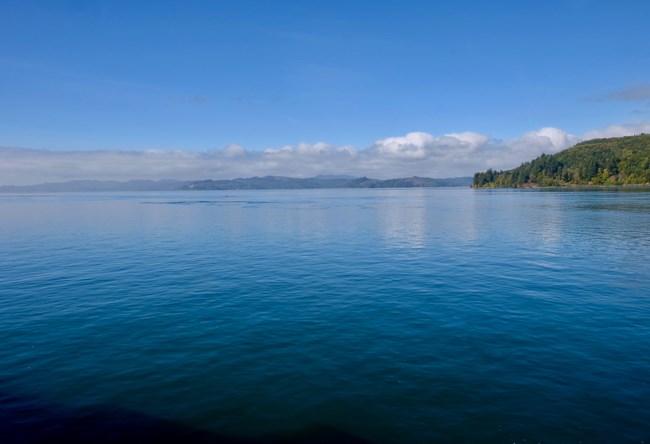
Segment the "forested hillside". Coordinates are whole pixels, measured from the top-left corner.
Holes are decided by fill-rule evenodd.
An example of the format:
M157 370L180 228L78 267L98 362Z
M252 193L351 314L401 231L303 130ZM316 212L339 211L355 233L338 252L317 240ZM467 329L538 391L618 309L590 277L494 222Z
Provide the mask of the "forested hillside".
M537 158L514 169L505 171L488 171L474 174L473 187L502 187L506 188L588 185L650 185L650 135L643 135L604 139L595 139L583 142L565 150L552 155L543 154Z

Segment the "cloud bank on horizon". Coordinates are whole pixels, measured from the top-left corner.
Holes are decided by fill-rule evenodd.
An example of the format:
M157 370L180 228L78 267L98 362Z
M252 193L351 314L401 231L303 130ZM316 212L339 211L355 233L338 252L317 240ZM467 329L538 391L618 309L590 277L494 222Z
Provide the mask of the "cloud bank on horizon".
M558 128L546 127L509 140L499 140L473 132L453 133L437 136L424 132L412 132L405 135L376 140L369 148L361 149L350 146L335 146L322 142L313 144L303 143L258 151L250 151L236 143L220 150L205 151L165 150L122 151L118 150L88 151L55 151L0 147L0 185L20 185L90 179L100 180L161 179L196 180L276 175L295 177L310 177L321 174L345 174L359 177L366 176L380 179L415 176L422 176L439 178L467 176L488 169L509 169L545 153L555 153L584 140L595 138L618 137L650 132L650 121L615 125L587 132L581 136L572 135Z

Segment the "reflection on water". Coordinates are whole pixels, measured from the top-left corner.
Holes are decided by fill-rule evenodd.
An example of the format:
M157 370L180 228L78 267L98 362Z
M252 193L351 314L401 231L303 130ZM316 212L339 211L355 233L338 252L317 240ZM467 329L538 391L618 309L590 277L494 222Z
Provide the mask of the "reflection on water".
M388 248L406 248L415 249L424 248L428 229L435 230L436 220L432 215L427 213L425 196L417 190L404 199L397 192L390 195L377 206L376 216L381 226L382 233Z
M641 212L645 213L650 212L650 208L647 204L639 203L617 203L610 202L606 203L594 204L595 203L580 205L576 207L586 210L593 211L622 211L637 212Z
M543 205L536 206L535 211L531 211L530 219L530 223L534 225L533 233L533 237L545 250L554 252L559 254L564 243L567 233L567 222L564 214L561 208L562 202L557 194L548 194Z

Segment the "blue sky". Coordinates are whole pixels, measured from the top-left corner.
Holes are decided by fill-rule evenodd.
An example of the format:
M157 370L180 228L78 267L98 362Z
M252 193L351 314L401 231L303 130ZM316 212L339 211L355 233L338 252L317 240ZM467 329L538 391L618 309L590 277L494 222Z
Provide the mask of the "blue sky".
M0 146L62 151L221 150L235 143L249 153L321 142L337 148L350 146L362 151L374 148L379 141L419 132L438 137L471 131L494 142L519 140L527 133L550 127L578 137L614 125L643 128L650 119L650 1L553 0L544 2L322 1L34 1L0 2Z

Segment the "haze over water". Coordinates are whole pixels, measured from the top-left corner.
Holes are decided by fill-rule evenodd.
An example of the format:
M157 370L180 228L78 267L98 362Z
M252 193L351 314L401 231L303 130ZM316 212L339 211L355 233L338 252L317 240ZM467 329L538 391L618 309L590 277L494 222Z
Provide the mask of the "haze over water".
M548 191L443 189L404 189L396 190L322 190L30 195L0 195L0 394L78 410L99 405L170 420L218 434L259 437L323 424L376 443L475 442L641 442L650 440L650 193L641 191ZM6 421L13 419L11 406L2 411Z

